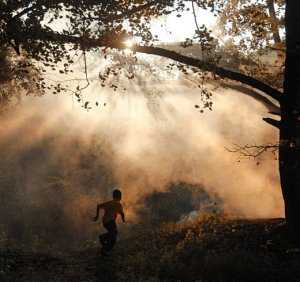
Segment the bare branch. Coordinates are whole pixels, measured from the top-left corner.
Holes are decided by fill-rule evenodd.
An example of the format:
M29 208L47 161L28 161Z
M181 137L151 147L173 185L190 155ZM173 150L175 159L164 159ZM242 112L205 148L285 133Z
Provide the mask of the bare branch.
M269 114L276 115L277 116L281 116L281 113L280 112L276 112L270 111Z
M25 8L25 9L18 13L14 16L8 21L8 24L13 21L20 18L28 13L32 11L37 7L38 7L38 4L35 4L27 8Z
M194 0L191 1L192 5L192 8L194 17L194 21L197 29L200 35L201 32L197 21L197 18L194 5Z
M270 118L263 118L264 121L273 126L279 129L281 125L281 122L277 120Z
M86 85L82 88L80 88L80 92L81 91L85 89L89 87L88 86L90 85L90 82L88 76L87 63L86 56L86 52L84 49L83 53L84 65L84 70L86 82Z
M269 113L273 114L274 113L278 113L279 116L280 114L280 107L273 101L270 98L263 95L258 91L254 88L250 88L243 84L237 83L232 83L232 81L222 81L221 80L220 85L225 88L229 88L240 92L241 93L249 96L261 103L268 109Z
M234 148L230 149L228 148L224 148L228 151L232 153L239 153L242 157L256 158L260 156L264 153L269 151L273 153L274 155L278 150L279 146L278 144L274 144L254 145L247 145L249 144L244 145L234 144Z
M274 0L267 0L267 7L269 11L269 14L271 19L271 23L273 35L274 42L277 43L281 43L281 40L279 32L278 24L278 20L276 14L274 3Z

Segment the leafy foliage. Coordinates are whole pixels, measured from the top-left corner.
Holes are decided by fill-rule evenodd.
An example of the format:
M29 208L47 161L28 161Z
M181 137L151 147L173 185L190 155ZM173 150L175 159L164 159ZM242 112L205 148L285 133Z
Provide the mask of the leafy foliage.
M179 19L184 11L189 11L195 18L195 32L193 38L188 38L182 43L182 47L189 47L196 43L198 48L208 54L207 59L199 64L198 73L208 68L212 73L222 58L217 50L221 48L223 39L217 37L204 25L198 24L195 10L196 6L209 11L217 17L224 28L224 36L230 35L236 48L228 46L227 50L235 51L232 57L239 58L239 63L248 62L243 66L235 70L249 76L262 81L278 89L282 89L282 76L283 64L277 67L275 72L269 73L270 65L262 62L260 52L262 48L272 46L272 39L267 35L276 30L278 34L282 26L282 21L278 19L281 15L284 7L283 1L254 1L250 4L245 1L234 0L228 1L197 0L193 1L183 0L171 0L149 1L140 0L114 1L59 1L35 0L37 1L5 1L1 3L0 45L6 47L13 47L17 53L25 53L30 59L43 64L41 71L56 70L61 74L67 75L73 72L72 67L76 58L83 58L85 66L86 80L86 86L79 86L75 89L69 89L68 85L46 82L42 76L36 83L40 91L45 92L51 91L55 94L70 90L81 101L81 92L90 85L87 73L86 53L93 50L97 51L100 56L107 58L107 48L125 49L124 41L129 38L136 38L141 46L152 46L158 39L151 33L150 24L152 18L176 13ZM213 109L209 93L201 86L201 91L203 108ZM107 68L99 77L102 86L106 85L107 78L111 75L118 75L118 71ZM162 49L158 53L154 47L153 52L158 55L168 57ZM186 67L179 64L178 69L186 74ZM118 85L114 83L108 83L112 89L117 90ZM226 74L226 70L221 74L232 78L232 74ZM145 52L142 48L132 48ZM235 75L237 80L241 80L239 75ZM171 57L176 60L176 55ZM189 60L185 58L187 65ZM130 74L129 79L134 78ZM91 108L87 104L86 109ZM247 78L241 81L246 82Z
M35 87L35 82L39 81L40 77L40 73L37 67L33 65L31 61L27 57L23 56L17 56L8 49L4 48L5 49L0 49L0 86L1 84L0 93L0 112L8 111L12 107L13 107L19 103L21 98L22 94L28 95L34 93L38 95L40 93L39 88ZM39 86L41 84L36 84Z

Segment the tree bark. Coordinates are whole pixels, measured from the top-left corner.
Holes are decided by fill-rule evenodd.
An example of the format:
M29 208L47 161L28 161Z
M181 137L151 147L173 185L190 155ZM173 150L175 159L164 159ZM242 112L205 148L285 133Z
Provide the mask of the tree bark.
M281 120L280 135L279 164L282 191L285 204L285 213L290 233L297 242L300 243L300 18L299 14L300 8L300 0L287 0L286 7L286 57L285 70L284 93L281 103Z

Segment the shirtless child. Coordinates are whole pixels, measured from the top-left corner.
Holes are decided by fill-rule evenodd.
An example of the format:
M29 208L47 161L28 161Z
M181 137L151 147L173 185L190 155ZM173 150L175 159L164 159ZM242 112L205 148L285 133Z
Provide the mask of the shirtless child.
M98 236L102 246L101 254L106 255L111 251L114 246L116 242L118 232L116 222L117 215L120 214L123 222L125 222L125 217L122 204L120 203L122 196L121 190L115 189L113 192L113 200L106 202L97 205L96 215L94 221L98 221L100 209L104 209L104 214L102 220L103 225L107 232Z

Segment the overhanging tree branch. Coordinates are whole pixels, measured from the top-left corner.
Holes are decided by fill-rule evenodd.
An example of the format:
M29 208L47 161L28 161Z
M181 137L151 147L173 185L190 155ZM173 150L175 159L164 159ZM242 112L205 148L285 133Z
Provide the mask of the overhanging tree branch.
M261 95L261 93L255 89L254 88L250 88L243 84L237 83L232 83L232 81L228 82L224 81L220 83L221 87L232 89L249 96L263 104L268 110L270 114L274 114L275 113L280 116L280 108L276 103L276 102L271 101L267 96Z
M165 57L184 64L198 68L204 71L208 71L214 73L222 78L226 78L232 80L243 83L247 85L257 89L263 92L272 98L280 102L282 93L266 84L265 83L254 78L240 73L223 68L211 63L195 58L180 54L180 53L157 47L149 46L135 46L131 49L137 52ZM119 44L112 44L109 47L120 49L126 47Z
M239 82L257 89L279 102L281 101L282 93L263 82L259 80L244 74L223 68L209 62L196 58L183 55L177 52L153 46L147 46L135 45L130 49L134 52L142 53L151 55L155 55L173 60L180 63L200 69L203 71L208 71L213 73L222 78L226 78L235 81ZM124 49L129 48L124 44L122 36L121 37L109 35L100 39L79 37L71 35L58 33L51 30L41 30L37 32L25 32L23 37L27 36L29 40L44 40L63 44L67 43L71 43L79 45L86 49L104 47L118 49ZM110 38L116 38L113 40Z

